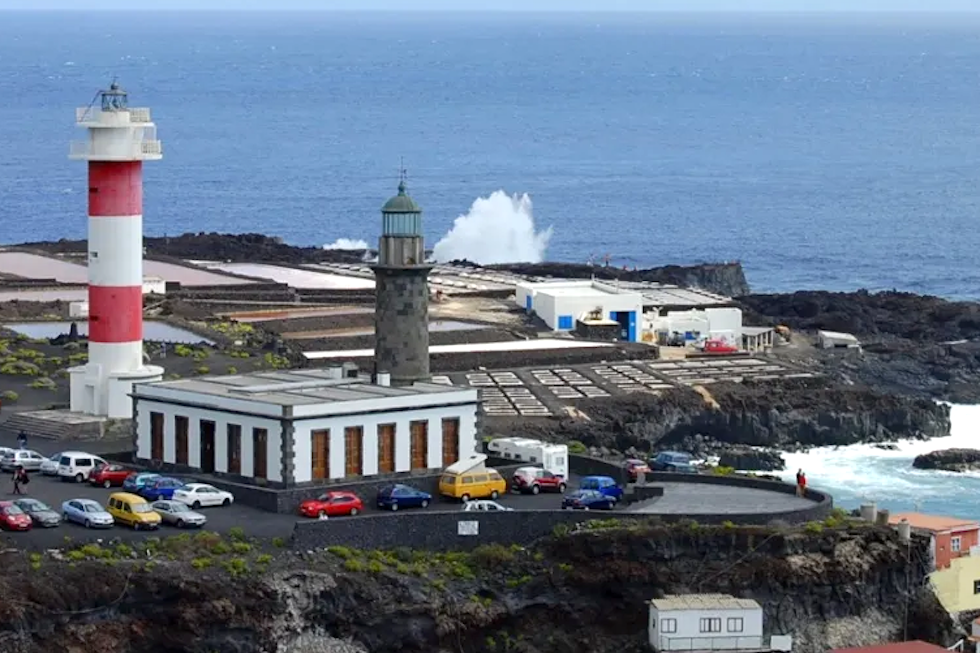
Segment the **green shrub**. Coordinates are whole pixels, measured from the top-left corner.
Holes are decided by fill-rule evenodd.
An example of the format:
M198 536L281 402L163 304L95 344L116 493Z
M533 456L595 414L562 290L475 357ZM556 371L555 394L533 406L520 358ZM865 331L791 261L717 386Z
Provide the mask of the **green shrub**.
M581 455L587 453L588 449L585 444L577 440L572 440L567 443L569 454L576 454Z
M272 540L272 545L278 548L282 548L285 547L285 542L284 538L276 536Z
M42 377L36 379L29 384L31 388L40 389L45 389L54 390L57 388L57 384L51 379L47 377Z
M561 571L565 573L572 571L573 567L571 564L567 563L559 563L558 568Z
M377 574L382 572L385 570L385 566L381 562L377 560L372 560L367 563L367 568L369 572Z
M19 394L13 391L9 390L3 392L0 396L0 400L5 403L13 403L19 401Z
M231 543L231 548L234 553L241 554L249 553L254 548L249 542L235 541Z
M346 560L354 558L357 556L357 552L348 547L336 545L327 548L328 552L336 556Z
M522 577L509 579L506 582L507 587L512 588L519 587L530 582L532 578L530 575L523 575Z
M15 360L6 362L0 367L0 374L14 376L37 376L41 374L41 370L39 366L31 362Z
M734 474L736 470L732 467L724 466L717 466L712 469L712 474L720 476L730 476Z
M245 532L243 528L239 526L236 526L229 529L228 535L231 540L239 542L243 542L247 540Z
M211 551L216 555L224 555L230 552L231 548L223 542L218 542L210 547Z
M727 520L722 522L722 527L727 530L730 530L736 528L736 524L729 520Z
M205 569L211 567L213 564L213 559L209 557L200 557L194 558L191 562L192 568L199 570Z
M515 552L510 549L499 544L490 544L477 547L471 554L473 562L479 567L492 568L508 564L515 560Z
M233 558L226 560L222 563L222 567L231 575L236 577L247 573L248 569L247 562L241 558Z
M226 370L226 374L230 375L234 375L238 373L238 371L237 367L233 366L228 366Z
M807 533L818 534L822 532L824 528L823 524L819 522L809 522L805 525L804 529Z
M273 556L269 554L261 554L256 557L255 562L260 565L265 565L269 564L272 560Z
M365 566L364 562L359 559L355 558L350 558L345 561L343 566L346 570L354 572L359 572L364 570Z
M31 349L22 348L17 350L14 354L17 358L29 360L38 360L44 358L44 354L39 351Z

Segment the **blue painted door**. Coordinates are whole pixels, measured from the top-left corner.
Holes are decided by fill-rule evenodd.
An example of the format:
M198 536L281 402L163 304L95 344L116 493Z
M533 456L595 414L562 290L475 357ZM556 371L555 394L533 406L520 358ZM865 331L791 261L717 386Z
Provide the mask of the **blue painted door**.
M526 310L531 311L533 306L533 302L532 297L531 295L527 295L525 299L525 306Z

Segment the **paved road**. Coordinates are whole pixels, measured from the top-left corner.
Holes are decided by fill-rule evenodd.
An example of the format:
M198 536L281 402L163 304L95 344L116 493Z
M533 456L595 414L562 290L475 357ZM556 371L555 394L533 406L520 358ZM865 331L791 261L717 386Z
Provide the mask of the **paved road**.
M813 506L813 501L790 494L779 493L760 489L707 484L675 483L655 483L664 488L664 496L635 508L634 511L652 514L689 515L695 516L699 514L738 514L768 512L774 513L792 510L797 510Z

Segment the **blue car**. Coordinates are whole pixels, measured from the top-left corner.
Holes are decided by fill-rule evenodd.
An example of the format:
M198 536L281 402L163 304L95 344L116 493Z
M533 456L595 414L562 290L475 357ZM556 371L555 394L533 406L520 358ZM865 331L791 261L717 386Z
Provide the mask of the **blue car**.
M144 487L160 478L160 474L144 472L128 475L124 481L122 490L133 493L137 493Z
M87 499L73 499L62 503L63 520L67 522L74 522L88 528L111 528L114 524L114 518L97 502Z
M160 477L146 484L138 490L138 495L151 502L161 500L169 500L173 499L174 491L184 486L183 482L175 478L167 477Z
M433 497L428 493L424 492L403 484L397 484L382 488L377 495L377 504L378 508L396 511L400 508L420 507L425 509L430 503Z
M596 490L586 490L580 489L564 496L561 507L562 509L599 510L612 510L616 502L614 499Z
M612 477L604 476L587 476L582 479L579 485L579 490L591 490L599 492L617 502L622 498L624 491L616 482Z

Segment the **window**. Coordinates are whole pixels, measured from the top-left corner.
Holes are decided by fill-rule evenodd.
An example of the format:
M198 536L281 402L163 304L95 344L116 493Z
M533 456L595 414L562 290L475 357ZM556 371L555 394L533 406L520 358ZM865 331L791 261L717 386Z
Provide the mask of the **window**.
M189 417L178 415L174 417L176 453L175 454L175 462L178 464L188 465Z
M677 632L677 623L676 619L670 618L662 618L660 624L661 632L669 634Z
M460 420L457 418L447 418L442 420L442 463L444 467L451 465L459 460L459 432Z
M744 626L744 622L743 618L728 618L726 626L727 626L727 632L732 633L739 633L743 632Z
M700 618L700 633L721 633L721 618Z
M358 476L362 475L362 451L363 427L345 427L345 476Z
M961 536L953 536L950 541L950 548L952 552L961 552Z
M241 435L242 429L240 425L234 424L227 424L227 472L233 474L241 474Z
M163 461L164 441L164 414L156 412L150 412L151 432L151 459L159 461Z
M267 429L259 428L253 428L253 477L263 479L267 478L267 460L268 434Z
M973 584L973 591L975 595L980 593L980 580L975 580Z
M412 421L410 424L410 447L411 469L425 469L429 466L427 462L428 458L427 444L428 440L428 421Z
M573 329L574 325L573 318L570 314L565 316L558 316L558 330L569 330Z
M395 453L395 424L383 424L378 426L378 473L393 473L395 470L394 451Z

